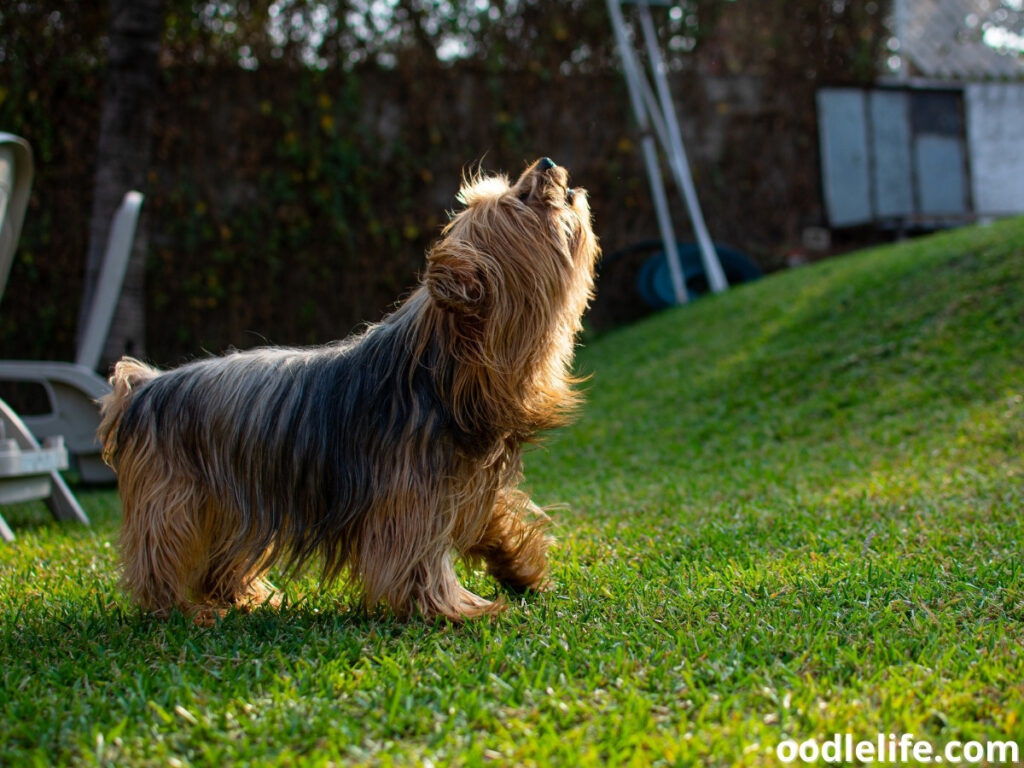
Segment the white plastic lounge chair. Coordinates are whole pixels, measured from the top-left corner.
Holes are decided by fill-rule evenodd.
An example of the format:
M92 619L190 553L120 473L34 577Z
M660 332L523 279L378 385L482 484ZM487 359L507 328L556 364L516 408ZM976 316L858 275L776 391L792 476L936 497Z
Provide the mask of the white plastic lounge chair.
M22 421L38 440L62 436L84 483L107 483L115 480L112 471L103 464L95 434L100 419L95 400L110 391L106 380L96 372L123 282L144 197L139 191L128 191L112 221L96 292L75 362L0 360L0 380L40 386L48 402L48 412L21 416ZM10 134L0 134L0 147L5 140L17 155L13 168L21 169L16 177L18 191L21 196L20 213L23 217L32 175L31 152L26 141ZM0 249L0 298L13 259L21 218L17 218L17 227L9 237L5 230L3 241L10 249Z
M14 412L4 401L0 399L0 506L38 499L44 500L54 517L61 521L76 521L89 525L88 518L58 471L68 468L68 455L61 438L49 438L40 445ZM11 542L15 535L0 515L0 537Z
M38 499L44 499L57 520L77 520L88 525L88 519L57 470L68 467L68 455L60 437L50 437L41 446L20 418L4 401L0 399L0 505ZM3 292L18 241L31 187L32 161L30 148L24 140L10 134L0 133L0 298ZM15 536L0 515L0 536L9 542Z
M115 479L113 473L102 461L95 433L99 423L99 413L95 401L110 391L107 381L96 373L123 281L144 196L136 191L128 191L113 219L97 288L75 363L44 361L18 361L0 360L0 380L36 384L42 388L48 401L50 411L37 415L26 415L21 418L38 440L61 435L84 483L110 483Z
M44 413L22 415L21 420L37 440L43 441L60 435L67 450L71 454L82 481L86 483L105 483L114 481L114 474L100 459L100 447L95 438L96 429L99 425L99 412L96 400L109 392L110 388L106 381L93 370L77 364L52 361L15 361L1 360L0 365L0 380L33 384L41 387L48 401L49 411Z
M15 252L28 202L33 172L31 149L26 141L12 134L0 132L0 297L2 297Z

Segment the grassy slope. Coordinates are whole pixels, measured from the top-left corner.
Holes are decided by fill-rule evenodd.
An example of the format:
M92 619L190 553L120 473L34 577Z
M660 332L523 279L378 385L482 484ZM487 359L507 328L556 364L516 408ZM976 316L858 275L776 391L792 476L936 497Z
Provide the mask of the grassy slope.
M4 511L20 535L16 546L0 547L0 763L105 762L120 764L333 761L531 764L777 764L771 749L781 740L852 731L858 739L905 731L930 740L1024 738L1024 516L1024 219L840 258L749 285L602 338L581 353L580 367L594 373L583 418L530 456L527 475L538 501L571 505L558 513L553 593L518 601L499 619L458 628L401 624L348 612L343 593L318 594L307 580L291 590L312 595L282 613L231 616L213 630L141 618L116 591L112 574L117 505L110 492L84 496L95 527L53 526L34 507ZM489 595L494 587L477 573L469 583Z

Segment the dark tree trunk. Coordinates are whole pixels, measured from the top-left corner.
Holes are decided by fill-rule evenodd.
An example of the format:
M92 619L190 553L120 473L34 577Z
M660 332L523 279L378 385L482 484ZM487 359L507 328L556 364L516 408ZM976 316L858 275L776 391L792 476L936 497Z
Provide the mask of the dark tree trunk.
M146 179L150 163L152 129L159 83L158 63L162 26L162 0L111 0L108 67L99 134L84 291L78 326L78 346L91 307L112 218L126 192L132 189L146 192ZM111 326L100 364L101 371L123 354L145 355L144 279L147 238L144 213L140 220L120 299Z

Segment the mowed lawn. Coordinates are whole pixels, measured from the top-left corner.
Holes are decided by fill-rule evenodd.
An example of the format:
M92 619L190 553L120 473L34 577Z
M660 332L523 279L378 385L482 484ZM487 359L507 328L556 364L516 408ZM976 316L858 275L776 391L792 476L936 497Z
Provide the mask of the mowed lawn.
M577 360L589 397L576 425L548 437L527 459L527 482L540 504L556 505L552 592L518 598L501 617L463 625L408 623L357 611L342 588L320 591L310 578L288 585L288 607L229 617L212 629L144 617L116 590L114 541L120 509L114 492L80 492L93 526L55 525L38 505L3 509L19 539L0 548L0 765L780 765L775 746L788 739L911 734L940 746L951 741L1024 740L1024 220L1018 219L862 252L770 277L590 341ZM484 574L466 573L471 588L492 597L497 590Z

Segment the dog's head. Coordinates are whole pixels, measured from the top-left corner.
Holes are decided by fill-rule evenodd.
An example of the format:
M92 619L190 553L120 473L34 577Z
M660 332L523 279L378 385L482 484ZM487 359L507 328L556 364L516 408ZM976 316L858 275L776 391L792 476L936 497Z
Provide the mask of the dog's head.
M466 180L457 198L465 207L456 213L428 254L428 263L424 281L433 301L459 323L487 332L512 344L549 336L560 326L572 334L580 329L580 319L592 294L596 261L600 251L591 227L591 216L585 190L568 187L568 172L546 157L532 163L514 183L504 176L478 176Z

